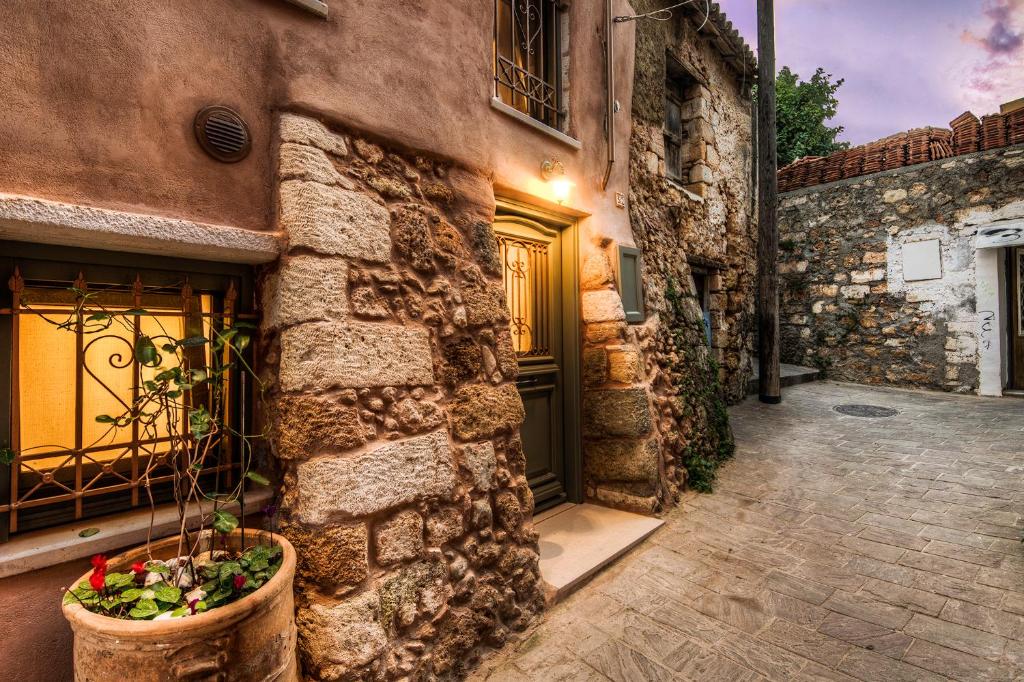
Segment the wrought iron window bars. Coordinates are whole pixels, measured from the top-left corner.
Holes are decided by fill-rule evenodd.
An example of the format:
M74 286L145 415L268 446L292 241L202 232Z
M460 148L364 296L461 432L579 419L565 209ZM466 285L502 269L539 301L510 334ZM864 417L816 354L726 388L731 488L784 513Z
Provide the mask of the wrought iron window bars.
M239 277L199 274L197 279L166 271L140 272L117 267L119 277L109 277L110 268L104 268L100 281L88 281L86 265L74 280L55 279L44 263L26 261L27 273L15 259L9 278L7 296L0 297L0 353L9 385L0 401L7 418L0 427L0 447L6 446L14 458L10 466L0 466L0 542L9 534L172 499L175 479L171 462L178 454L167 426L148 419L143 385L159 367L140 365L135 350L141 336L149 336L158 349L168 340L201 337L207 341L177 348L189 367L222 368L226 376L219 390L185 391L179 407L169 412L187 435L190 409L223 400L225 419L235 426L250 408L243 373L230 366L227 357L210 349L216 332L240 320L255 318L247 306L239 310ZM201 470L218 488L230 489L238 467L237 446L226 428L215 447L216 458ZM96 420L103 412L131 414L134 418L125 426Z
M495 96L505 103L555 129L562 130L566 116L562 95L562 68L561 3L555 0L495 0L494 59Z

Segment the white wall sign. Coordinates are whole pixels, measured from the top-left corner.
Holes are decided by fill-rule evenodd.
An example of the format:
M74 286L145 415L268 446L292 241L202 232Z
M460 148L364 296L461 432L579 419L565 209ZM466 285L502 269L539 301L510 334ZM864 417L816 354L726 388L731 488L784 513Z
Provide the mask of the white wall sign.
M941 279L942 275L940 240L921 241L904 243L902 247L904 282L937 279Z

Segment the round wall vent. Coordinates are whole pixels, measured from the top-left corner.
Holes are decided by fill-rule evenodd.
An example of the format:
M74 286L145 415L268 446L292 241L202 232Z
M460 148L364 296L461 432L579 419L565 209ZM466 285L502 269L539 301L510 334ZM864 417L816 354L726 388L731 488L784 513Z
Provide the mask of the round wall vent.
M194 131L200 146L213 158L226 163L239 162L247 156L251 148L251 139L247 125L238 113L225 106L215 105L203 108L197 114L194 121Z

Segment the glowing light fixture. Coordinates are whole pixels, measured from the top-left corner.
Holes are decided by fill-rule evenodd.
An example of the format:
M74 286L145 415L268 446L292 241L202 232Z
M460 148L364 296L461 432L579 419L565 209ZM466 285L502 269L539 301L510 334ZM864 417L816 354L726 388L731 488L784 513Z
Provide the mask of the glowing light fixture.
M560 204L564 203L568 199L573 183L567 178L565 168L561 161L555 160L546 160L542 163L541 170L541 175L543 179L549 183L555 200Z

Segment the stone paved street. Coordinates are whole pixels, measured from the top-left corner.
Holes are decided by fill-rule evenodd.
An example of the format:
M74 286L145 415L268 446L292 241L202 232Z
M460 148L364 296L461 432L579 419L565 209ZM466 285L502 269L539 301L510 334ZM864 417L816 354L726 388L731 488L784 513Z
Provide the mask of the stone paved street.
M543 624L477 675L488 680L835 680L1024 680L1024 547L1020 542L1024 504L1024 400L989 399L818 382L786 389L782 406L765 406L751 399L730 411L739 446L735 460L724 466L714 495L691 495L653 537L548 614ZM840 415L831 409L841 402L897 407L898 417L872 419Z

